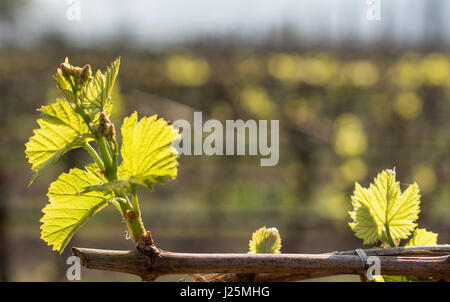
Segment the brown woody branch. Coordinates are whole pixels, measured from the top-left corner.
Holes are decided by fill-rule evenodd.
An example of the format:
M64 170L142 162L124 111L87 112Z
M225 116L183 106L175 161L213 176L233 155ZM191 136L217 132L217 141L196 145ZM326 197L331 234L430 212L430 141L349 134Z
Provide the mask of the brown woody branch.
M133 251L119 251L78 248L73 248L73 253L81 259L81 264L87 268L128 273L140 276L144 280L154 280L161 276L171 274L191 274L196 281L290 281L344 274L365 275L365 269L361 260L354 251L336 252L324 254L209 254L177 253L160 250L153 246L151 250L144 253L137 250ZM439 279L450 280L450 245L440 245L436 246L390 248L388 249L370 249L364 250L368 256L379 256L382 274L395 275L433 277ZM198 273L214 274L202 278Z

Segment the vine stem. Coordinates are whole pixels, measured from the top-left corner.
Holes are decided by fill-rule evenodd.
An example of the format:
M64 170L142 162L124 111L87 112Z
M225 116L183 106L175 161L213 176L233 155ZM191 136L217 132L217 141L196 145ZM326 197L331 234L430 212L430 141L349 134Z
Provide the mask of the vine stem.
M74 99L74 103L77 111L81 116L88 127L90 131L94 136L94 138L97 143L102 160L102 165L106 172L106 176L108 180L117 180L117 169L114 169L113 164L109 150L104 137L100 137L95 130L91 126L92 121L88 114L85 111L81 104L79 97L79 91L74 88L76 87L72 84L73 95ZM94 154L94 160L97 162L96 156ZM90 154L92 155L91 150L87 149Z
M112 163L112 174L115 175L115 176L117 180L117 172L118 162L117 158L118 152L118 145L116 140L114 136L112 143L111 141L110 144L111 153Z
M138 248L144 248L145 246L144 238L147 232L146 232L141 216L136 189L133 184L131 187L132 194L132 198L131 202L132 210L125 212L125 219L127 226L130 233L130 236Z
M92 157L96 163L99 168L103 170L105 169L103 162L95 150L90 144L86 142L83 146Z
M102 136L96 139L96 140L98 147L104 163L104 165L106 172L106 176L109 181L112 181L117 180L117 174L112 172L114 172L114 170L112 160L105 140Z
M114 271L133 274L140 276L145 280L153 280L163 275L178 274L213 273L235 274L233 281L244 281L239 279L239 274L255 274L248 281L292 281L333 275L348 274L361 275L366 273L366 268L361 262L361 258L353 251L322 254L209 254L179 253L163 251L155 247L151 256L145 255L139 251L118 251L77 248L72 248L74 255L80 258L82 265L91 269ZM380 262L381 274L432 277L439 279L450 280L450 246L445 244L440 246L416 247L366 250L366 255L378 255Z
M389 242L388 242L391 247L396 247L398 246L395 242L392 237L388 223L386 223L385 226L385 230L387 238Z

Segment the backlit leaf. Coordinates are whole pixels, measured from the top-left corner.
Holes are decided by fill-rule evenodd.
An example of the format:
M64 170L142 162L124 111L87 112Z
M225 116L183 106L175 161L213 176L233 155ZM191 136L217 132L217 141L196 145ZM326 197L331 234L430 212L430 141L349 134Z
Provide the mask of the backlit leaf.
M94 192L100 192L113 193L117 195L128 194L131 192L131 187L130 189L131 182L126 180L118 180L116 181L106 182L106 183L89 186L84 188L85 189L81 192L83 193Z
M412 237L406 245L407 246L420 246L435 245L437 244L437 240L438 234L428 231L425 229L421 228L417 228L414 232Z
M61 174L56 181L51 184L48 193L49 202L42 211L44 215L41 219L41 238L50 245L53 245L53 250L57 250L61 253L69 241L75 233L86 221L90 217L106 206L110 201L113 195L102 192L92 192L82 193L86 187L100 184L106 182L104 176L96 172L96 166L88 166L85 170L73 169L68 173Z
M417 228L414 232L412 237L409 241L405 246L418 246L437 245L437 240L438 234L431 232L421 228ZM415 282L432 281L432 278L428 277L412 276L382 276L382 279L386 282Z
M156 115L149 117L144 117L138 122L137 112L125 119L121 129L122 133L122 144L121 153L123 161L119 169L119 178L124 179L131 179L134 183L138 183L152 189L152 183L164 183L164 178L174 179L177 175L177 160L178 156L175 148L170 147L174 140L181 138L177 130L176 130L163 119L157 119Z
M281 249L281 238L277 229L275 228L271 228L267 229L266 227L262 227L253 233L252 238L249 243L249 249L251 254L266 253L279 254Z
M38 110L42 113L42 117L37 122L41 128L34 130L34 134L26 144L26 155L29 161L32 165L32 169L35 173L32 178L31 183L42 170L55 162L69 150L80 147L85 143L93 139L89 132L88 128L81 117L72 107L69 103L58 98L56 103L48 105Z
M395 179L395 171L385 170L377 175L374 181L369 188L363 188L356 182L352 198L353 211L349 213L353 221L349 224L357 237L363 239L365 244L372 244L383 238L383 231L388 227L394 240L407 238L417 225L415 222L418 218L420 198L418 185L415 183L411 185L402 193L400 189L400 184Z
M120 58L117 58L107 69L104 75L99 69L96 73L92 82L88 84L81 94L81 98L83 103L83 107L96 111L100 112L105 110L105 107L111 106L111 93L119 70L120 62Z

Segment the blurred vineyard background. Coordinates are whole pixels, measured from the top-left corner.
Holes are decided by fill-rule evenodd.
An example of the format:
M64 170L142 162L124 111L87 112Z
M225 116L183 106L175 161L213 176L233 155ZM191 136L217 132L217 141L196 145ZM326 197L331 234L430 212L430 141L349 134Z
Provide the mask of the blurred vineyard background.
M29 189L27 183L32 174L24 155L24 144L37 126L37 109L57 96L56 87L51 77L67 55L75 66L89 63L96 69L104 69L115 57L122 56L118 85L114 92L115 109L113 119L117 128L123 118L136 110L142 115L158 114L171 121L179 119L193 120L193 111L202 111L204 119L280 120L280 161L275 167L260 167L258 156L181 156L178 179L156 188L154 193L141 191L143 218L161 249L184 252L247 252L251 232L262 226L277 227L281 234L284 253L316 253L352 249L362 246L362 241L355 238L348 226L351 194L356 180L366 187L379 170L396 167L402 187L417 181L422 193L419 225L439 233L439 243L450 243L450 61L448 41L444 36L427 34L424 39L405 45L385 37L364 48L352 40L342 41L338 46L322 41L313 45L306 43L291 29L284 27L257 45L227 36L215 39L207 37L158 49L133 48L121 35L106 47L77 47L69 42L67 37L50 33L35 45L26 47L3 41L0 52L0 280L23 281L64 281L69 248L60 257L40 240L40 212L47 200L45 196L48 186L61 172L87 163L89 157L82 151L74 150L41 175ZM116 211L111 208L99 213L74 237L69 246L115 249L128 249L133 247L125 238L125 227ZM14 36L14 24L21 22L14 17L12 1L0 1L0 35ZM131 276L82 269L82 280L121 281L138 279ZM176 276L162 280L177 280L186 276ZM344 276L338 280L358 280Z

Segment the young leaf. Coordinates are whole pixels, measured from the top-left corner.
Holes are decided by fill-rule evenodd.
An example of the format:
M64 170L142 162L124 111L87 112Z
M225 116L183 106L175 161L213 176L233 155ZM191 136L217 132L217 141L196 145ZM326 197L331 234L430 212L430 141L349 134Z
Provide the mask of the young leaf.
M26 156L32 165L32 170L35 172L30 182L30 185L33 181L42 170L55 162L69 150L80 147L85 143L93 139L89 132L88 128L79 114L75 112L71 105L67 102L58 98L56 103L43 107L39 110L42 114L42 118L37 121L40 126L39 129L34 130L34 134L26 144Z
M412 237L409 241L405 246L416 246L437 245L437 240L438 234L430 232L425 229L417 228L414 232ZM432 281L432 278L427 277L409 276L387 276L383 275L379 281L392 282L415 282Z
M393 240L402 239L407 238L417 225L415 222L418 218L420 198L418 185L415 183L411 185L402 193L400 189L400 183L395 181L395 172L390 170L385 170L377 175L372 185L367 189L361 187L357 182L352 197L353 211L349 213L353 221L349 225L357 237L363 239L365 244L371 244L383 239L382 232L388 228Z
M82 193L85 187L100 184L107 181L104 176L96 172L96 166L92 165L83 170L75 168L66 173L61 174L56 181L51 184L48 193L49 202L42 211L44 215L41 219L41 238L50 245L53 245L53 250L57 250L61 253L71 238L75 233L86 221L90 217L106 206L112 197L110 193L96 192Z
M71 100L73 98L72 94L73 92L71 83L64 77L63 72L61 68L59 68L58 67L57 72L53 77L56 83L60 90L62 90L65 94L66 96L70 96ZM70 65L68 58L66 57L64 64Z
M131 185L130 181L124 180L116 180L118 181L113 181L104 183L102 184L89 186L85 188L82 192L82 193L95 192L106 192L113 193L117 195L119 195L128 194L132 192L131 189Z
M412 237L409 241L405 246L418 246L435 245L437 244L437 240L438 234L428 231L425 229L421 228L417 228L414 232Z
M249 253L253 254L262 253L266 253L279 254L281 249L281 238L277 229L273 228L266 229L266 227L262 227L253 233L252 238L249 243Z
M107 69L104 75L99 69L96 73L94 78L92 82L88 84L81 94L81 98L83 103L83 106L92 110L100 112L105 110L105 107L111 107L111 102L110 98L112 89L114 85L119 69L120 63L120 58L117 58Z
M157 119L156 115L149 117L144 117L138 122L137 112L126 118L125 119L121 129L122 133L122 144L121 153L123 161L119 169L119 174L121 179L129 179L131 182L140 184L152 189L152 183L164 183L164 178L174 179L177 175L177 163L176 158L178 158L175 148L171 147L171 143L180 137L179 133L163 119Z

